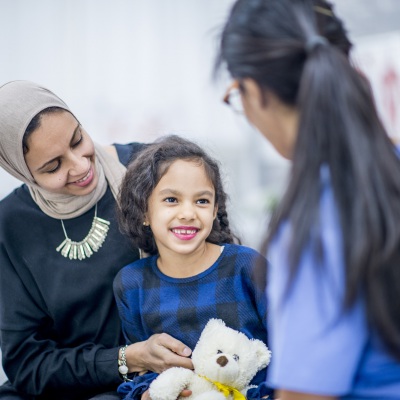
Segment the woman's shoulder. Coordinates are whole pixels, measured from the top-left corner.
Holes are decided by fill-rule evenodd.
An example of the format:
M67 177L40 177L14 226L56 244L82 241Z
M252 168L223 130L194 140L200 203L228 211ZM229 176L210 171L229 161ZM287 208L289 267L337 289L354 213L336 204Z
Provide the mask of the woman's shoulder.
M0 219L15 214L16 212L27 211L31 209L38 208L33 201L28 190L27 186L24 184L15 189L0 201Z
M28 189L26 185L22 185L14 190L8 195L0 201L0 242L13 246L13 239L16 235L25 238L32 234L32 227L38 228L42 222L41 216L44 215L39 208L33 201Z
M147 144L143 143L133 142L126 144L121 144L115 143L112 145L115 149L117 153L119 159L122 164L126 166L137 156L140 151L147 147Z

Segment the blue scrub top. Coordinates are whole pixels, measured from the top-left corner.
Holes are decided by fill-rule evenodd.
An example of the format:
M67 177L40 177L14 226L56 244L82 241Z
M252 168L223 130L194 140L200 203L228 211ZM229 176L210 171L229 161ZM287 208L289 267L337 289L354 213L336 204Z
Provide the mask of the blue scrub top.
M303 252L298 270L291 287L287 291L288 267L287 249L292 232L289 223L283 224L270 246L268 256L269 262L267 295L269 311L268 318L270 347L272 351L272 359L269 369L267 384L273 387L288 390L323 395L336 396L343 399L400 399L400 363L386 352L378 335L367 324L363 301L361 295L350 310L343 311L343 300L345 293L345 268L342 237L338 213L335 203L328 168L321 168L322 190L320 204L320 224L314 233L322 242L322 257L318 258L313 250L315 243L312 238Z

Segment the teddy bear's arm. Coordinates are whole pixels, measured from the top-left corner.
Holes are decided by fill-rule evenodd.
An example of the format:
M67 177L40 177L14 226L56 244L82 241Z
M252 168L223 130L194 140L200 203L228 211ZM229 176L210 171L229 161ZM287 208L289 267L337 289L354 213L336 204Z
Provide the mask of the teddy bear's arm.
M174 367L165 371L158 376L151 384L149 389L151 400L177 400L178 396L179 396L183 389L187 388L192 379L194 375L193 371L189 369L178 367Z

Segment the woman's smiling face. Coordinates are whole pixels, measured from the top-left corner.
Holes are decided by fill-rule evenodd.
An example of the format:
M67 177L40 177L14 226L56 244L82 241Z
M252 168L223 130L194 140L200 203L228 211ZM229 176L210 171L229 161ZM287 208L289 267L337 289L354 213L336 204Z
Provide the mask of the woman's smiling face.
M39 127L30 134L27 141L28 151L25 155L25 161L36 183L42 188L49 192L61 194L82 196L88 194L94 190L98 182L98 176L95 166L95 151L93 142L89 136L72 114L63 110L41 115Z

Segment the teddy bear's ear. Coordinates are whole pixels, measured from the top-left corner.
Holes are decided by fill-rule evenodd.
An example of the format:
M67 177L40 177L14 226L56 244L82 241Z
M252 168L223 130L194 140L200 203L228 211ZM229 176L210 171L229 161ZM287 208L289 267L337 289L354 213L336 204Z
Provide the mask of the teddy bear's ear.
M226 326L223 320L214 318L213 318L208 321L203 330L198 341L194 350L193 351L192 359L195 357L197 353L201 353L201 349L203 346L207 346L207 344L211 339L212 338L217 336L218 337L220 330Z
M211 330L213 330L221 327L226 326L226 325L224 321L220 319L212 318L207 323L204 329Z
M265 367L269 364L271 357L271 353L267 346L261 340L255 339L251 340L254 351L257 356L258 365L259 369L261 369Z
M203 342L207 340L214 335L218 333L221 328L226 326L223 320L219 319L213 318L208 321L203 330L200 337L199 341Z

